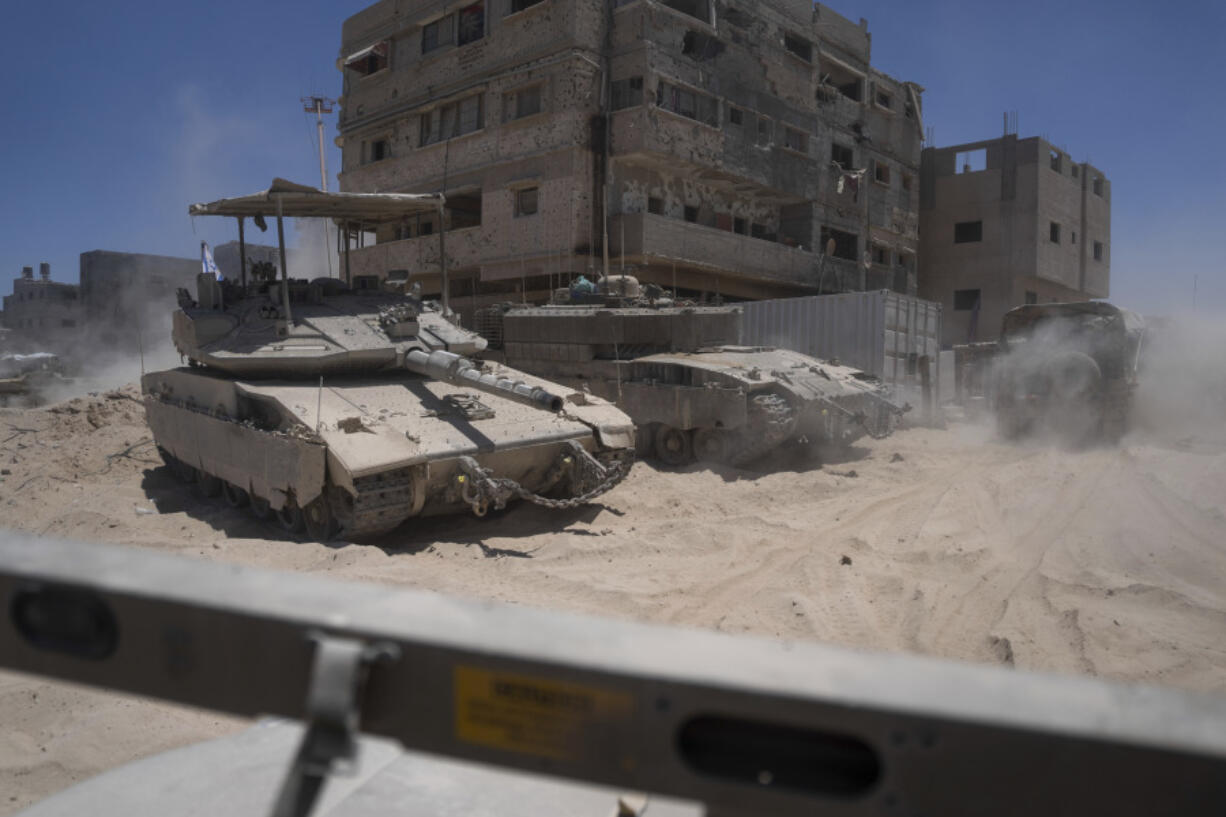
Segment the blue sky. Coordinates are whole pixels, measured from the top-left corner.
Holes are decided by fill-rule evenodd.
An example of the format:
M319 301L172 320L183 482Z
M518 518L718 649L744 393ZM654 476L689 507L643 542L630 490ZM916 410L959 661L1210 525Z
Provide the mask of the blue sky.
M369 4L366 0L178 3L128 2L97 4L46 0L36 3L7 3L0 41L11 66L3 83L5 111L0 146L10 168L0 203L0 291L8 293L22 266L49 260L56 280L76 281L79 253L97 248L194 257L201 239L217 244L235 238L233 224L186 217L188 203L261 190L275 174L313 185L319 181L314 124L298 100L305 95L338 96L341 76L335 69L342 20ZM938 146L995 137L1002 131L1002 111L1018 111L1020 136L1041 135L1104 170L1113 183L1112 301L1144 311L1178 311L1191 307L1195 275L1201 310L1226 310L1226 253L1209 239L1226 228L1226 155L1220 135L1226 127L1221 88L1226 76L1225 3L1050 2L1016 3L837 1L832 8L853 19L868 18L876 68L925 86L924 116ZM330 185L339 166L333 116L327 122Z

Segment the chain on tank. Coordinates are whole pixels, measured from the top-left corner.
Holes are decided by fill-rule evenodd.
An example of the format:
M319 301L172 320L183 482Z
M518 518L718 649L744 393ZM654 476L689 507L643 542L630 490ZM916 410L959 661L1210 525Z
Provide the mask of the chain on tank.
M581 446L572 441L573 466L580 470L580 484L586 484L587 480L601 471L604 475L594 487L574 497L554 499L530 491L511 478L493 476L492 470L482 467L471 457L460 457L460 463L466 477L462 491L462 499L470 505L477 516L485 516L491 505L496 509L503 509L510 498L515 497L539 506L557 510L576 508L609 491L625 479L630 473L634 458L633 450L613 453L613 462L606 465L599 462Z

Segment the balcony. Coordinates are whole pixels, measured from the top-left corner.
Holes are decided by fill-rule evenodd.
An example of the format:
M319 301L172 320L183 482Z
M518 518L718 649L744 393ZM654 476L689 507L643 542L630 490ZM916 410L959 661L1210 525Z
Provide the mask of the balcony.
M675 264L692 269L697 268L735 277L793 286L816 287L816 256L809 251L664 216L641 213L614 215L610 227L610 249L612 255L624 255L629 263Z

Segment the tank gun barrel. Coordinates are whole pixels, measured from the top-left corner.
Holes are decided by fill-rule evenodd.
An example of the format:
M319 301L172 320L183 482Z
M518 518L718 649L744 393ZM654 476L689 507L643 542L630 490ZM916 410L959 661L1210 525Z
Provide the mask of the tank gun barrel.
M563 398L539 387L531 386L525 382L497 376L484 371L470 360L454 353L438 350L430 352L411 350L405 355L405 366L411 371L457 385L467 386L521 403L553 412L560 412L564 402Z

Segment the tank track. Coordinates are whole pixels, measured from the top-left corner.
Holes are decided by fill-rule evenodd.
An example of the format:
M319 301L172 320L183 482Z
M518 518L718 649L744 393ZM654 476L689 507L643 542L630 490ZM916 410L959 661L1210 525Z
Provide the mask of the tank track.
M752 396L749 402L747 423L732 436L732 448L727 458L729 464L739 467L747 464L773 450L795 433L799 416L794 408L780 394L766 393Z

